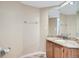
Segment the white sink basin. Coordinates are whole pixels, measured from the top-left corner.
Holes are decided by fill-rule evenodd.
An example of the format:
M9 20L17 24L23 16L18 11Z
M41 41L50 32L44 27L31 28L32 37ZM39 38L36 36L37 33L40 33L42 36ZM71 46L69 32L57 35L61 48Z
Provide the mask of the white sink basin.
M67 42L64 40L54 40L54 42L57 42L62 44Z
M62 44L66 46L75 47L79 46L79 45L76 41L70 40L57 40L53 41L56 42L60 44Z

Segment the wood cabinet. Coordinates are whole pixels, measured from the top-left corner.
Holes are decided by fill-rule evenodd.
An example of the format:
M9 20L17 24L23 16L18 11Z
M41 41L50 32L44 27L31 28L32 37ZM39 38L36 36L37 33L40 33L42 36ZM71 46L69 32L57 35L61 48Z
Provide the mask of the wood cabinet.
M47 48L46 52L47 50L47 57L51 57L49 58L53 57L53 47L50 46L53 46L52 42L47 41L46 50Z
M62 57L63 57L63 52L62 54L63 50L63 47L58 45L54 44L54 45L53 49L54 47L53 53L54 51L54 56L55 58Z
M68 48L55 43L48 40L46 42L46 56L49 58L78 58L79 56L79 49L77 48Z

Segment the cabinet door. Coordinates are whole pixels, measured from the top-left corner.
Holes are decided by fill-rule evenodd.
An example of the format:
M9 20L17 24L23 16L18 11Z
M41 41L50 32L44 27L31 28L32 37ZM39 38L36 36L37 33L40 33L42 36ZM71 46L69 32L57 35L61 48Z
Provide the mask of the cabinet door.
M69 58L78 58L79 49L76 49L64 48L64 57Z
M64 51L63 47L62 47L58 45L54 45L54 57L57 58L63 58L63 49Z
M64 52L63 57L66 58L68 57L68 48L65 48L64 46L64 50L63 54Z
M78 52L79 54L78 49L75 49L65 48L64 55L64 57L73 58L77 58L78 56ZM68 54L65 54L66 53Z
M48 41L46 41L46 55L48 58L52 58L53 57L53 53L52 42Z

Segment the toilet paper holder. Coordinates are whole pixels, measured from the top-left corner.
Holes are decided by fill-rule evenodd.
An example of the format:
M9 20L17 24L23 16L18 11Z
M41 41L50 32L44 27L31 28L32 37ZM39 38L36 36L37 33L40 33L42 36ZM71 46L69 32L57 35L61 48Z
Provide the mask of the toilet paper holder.
M2 57L7 54L10 50L12 48L9 47L7 48L0 48L0 57Z

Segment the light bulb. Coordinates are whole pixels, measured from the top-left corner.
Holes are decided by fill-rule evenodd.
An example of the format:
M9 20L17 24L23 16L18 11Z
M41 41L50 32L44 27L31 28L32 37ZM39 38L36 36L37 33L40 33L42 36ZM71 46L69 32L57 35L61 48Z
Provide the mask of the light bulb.
M70 2L70 5L73 5L73 2Z

